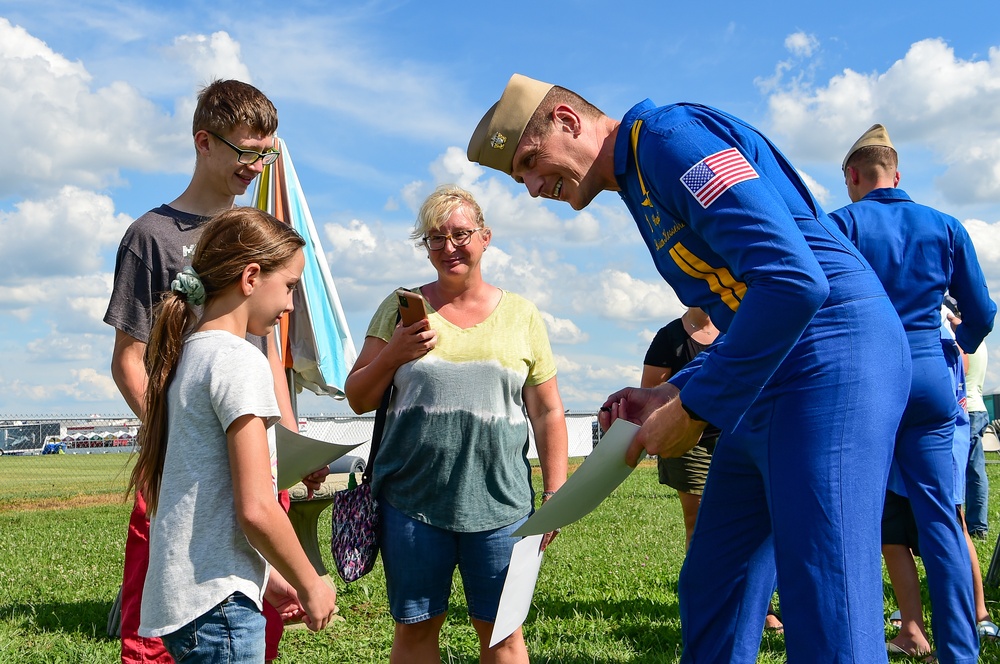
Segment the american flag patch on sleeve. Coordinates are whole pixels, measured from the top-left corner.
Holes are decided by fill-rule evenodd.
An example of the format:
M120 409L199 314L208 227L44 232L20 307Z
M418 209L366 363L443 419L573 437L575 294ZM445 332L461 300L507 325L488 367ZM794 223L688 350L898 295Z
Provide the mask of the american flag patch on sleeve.
M719 196L736 184L759 177L753 168L736 148L731 148L706 157L690 168L680 179L688 190L704 208L708 208Z

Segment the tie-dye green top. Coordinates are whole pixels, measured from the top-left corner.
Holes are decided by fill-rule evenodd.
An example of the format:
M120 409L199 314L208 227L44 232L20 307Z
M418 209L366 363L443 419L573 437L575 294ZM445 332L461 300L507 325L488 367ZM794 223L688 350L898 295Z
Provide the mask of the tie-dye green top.
M400 366L394 377L394 392L373 474L373 490L397 509L415 519L445 529L462 532L484 531L509 525L530 512L533 495L527 451L528 424L523 408L522 387L538 385L554 377L556 370L544 323L536 307L520 296L504 291L496 308L487 319L468 329L461 329L442 317L428 305L429 325L438 332L438 345L424 357ZM367 336L390 340L397 317L397 296L392 295L381 303L369 326Z

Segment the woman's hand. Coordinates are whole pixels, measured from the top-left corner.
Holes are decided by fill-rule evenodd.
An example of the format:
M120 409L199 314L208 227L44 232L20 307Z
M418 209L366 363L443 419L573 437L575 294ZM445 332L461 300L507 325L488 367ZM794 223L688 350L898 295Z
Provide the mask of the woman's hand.
M387 347L383 352L388 352L398 362L397 366L421 358L431 351L438 343L438 332L430 328L428 319L422 319L409 326L397 325Z
M438 341L438 333L429 327L429 322L424 319L409 326L397 325L388 342L378 337L368 336L345 382L344 391L352 410L359 414L373 411L377 408L386 389L391 383L396 370L405 363L423 357L435 347Z

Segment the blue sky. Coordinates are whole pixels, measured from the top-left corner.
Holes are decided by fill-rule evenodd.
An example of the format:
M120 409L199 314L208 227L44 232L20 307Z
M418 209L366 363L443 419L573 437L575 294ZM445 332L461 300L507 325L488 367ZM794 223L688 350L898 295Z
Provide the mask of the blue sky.
M945 210L967 223L996 300L1000 294L1000 14L994 3L911 3L880 15L850 11L843 3L771 2L763 13L751 3L575 3L548 7L535 2L214 2L137 2L0 0L0 137L6 149L0 175L0 415L126 413L108 372L113 333L103 322L117 244L130 220L181 192L194 166L189 124L197 89L217 76L246 79L264 91L279 109L280 125L324 244L355 341L359 348L375 305L396 286L416 286L434 278L429 264L407 238L417 205L438 183L455 182L472 190L482 203L495 240L483 264L488 281L531 298L545 314L557 359L562 398L572 410L592 410L614 389L637 382L645 348L656 330L684 309L657 275L617 194L604 193L584 212L532 199L512 181L467 162L464 151L471 131L514 71L574 89L615 118L646 96L659 103L694 101L717 106L759 126L789 155L827 210L848 203L839 167L846 148L874 121L886 124L901 156L902 187L918 200ZM343 404L312 396L301 401L302 413L345 412ZM987 391L1000 391L1000 345L992 339Z

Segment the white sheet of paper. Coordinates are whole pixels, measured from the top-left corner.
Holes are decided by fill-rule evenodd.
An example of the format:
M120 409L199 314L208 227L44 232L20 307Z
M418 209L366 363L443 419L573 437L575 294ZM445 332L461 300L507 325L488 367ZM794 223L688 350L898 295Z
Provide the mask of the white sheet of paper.
M625 454L629 445L639 430L639 426L618 418L600 440L599 444L559 490L538 509L513 535L522 536L543 534L574 522L591 512L619 486L634 469L625 463ZM644 451L639 456L640 462L646 455Z
M515 631L525 620L529 612L543 555L539 550L543 535L524 537L514 545L506 578L500 599L490 643L491 648Z
M335 443L311 438L292 431L280 424L276 424L277 478L278 490L284 490L301 481L303 477L331 463L367 441L352 443Z

